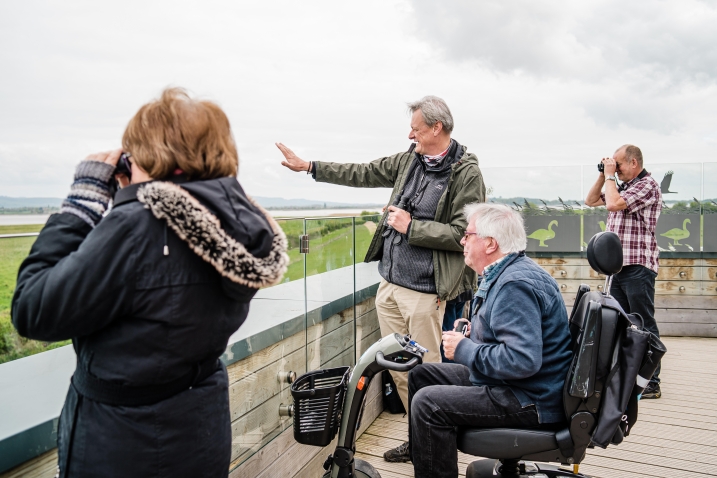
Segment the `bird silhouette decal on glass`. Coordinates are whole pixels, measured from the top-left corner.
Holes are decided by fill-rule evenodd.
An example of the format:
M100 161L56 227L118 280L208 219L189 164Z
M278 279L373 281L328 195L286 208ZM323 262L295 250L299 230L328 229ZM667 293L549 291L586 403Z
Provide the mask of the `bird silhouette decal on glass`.
M690 233L686 226L691 223L691 219L687 218L683 221L683 228L674 228L669 230L664 233L660 234L662 236L672 240L674 245L682 245L678 241L686 239L690 237Z
M556 233L552 230L553 226L558 226L558 220L552 220L549 224L548 229L538 229L526 237L540 241L539 242L539 247L548 247L544 242L555 238Z
M662 180L660 186L662 195L663 194L675 194L678 192L669 191L669 189L674 172L670 169L665 175Z

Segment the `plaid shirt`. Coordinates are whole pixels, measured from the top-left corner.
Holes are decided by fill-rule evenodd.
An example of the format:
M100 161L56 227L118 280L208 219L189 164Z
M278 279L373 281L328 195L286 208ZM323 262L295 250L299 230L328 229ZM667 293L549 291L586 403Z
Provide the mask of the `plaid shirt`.
M614 232L620 237L623 247L623 266L630 265L642 265L657 273L659 264L659 252L655 236L655 229L662 207L662 196L659 184L648 174L641 179L637 177L621 185L619 189L619 194L627 205L627 209L609 213L606 230ZM605 202L605 193L600 196Z

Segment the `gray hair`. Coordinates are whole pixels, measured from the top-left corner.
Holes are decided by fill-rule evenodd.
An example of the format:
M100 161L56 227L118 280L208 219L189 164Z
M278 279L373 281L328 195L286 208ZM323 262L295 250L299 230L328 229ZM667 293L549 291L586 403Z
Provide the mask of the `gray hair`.
M490 203L472 203L464 206L464 213L468 224L475 218L475 226L478 236L485 238L490 237L494 238L498 244L500 251L505 254L515 253L525 250L527 245L526 233L523 218L520 214L504 204Z
M421 110L424 121L427 125L432 126L439 122L442 124L443 128L447 133L451 133L454 127L454 121L450 110L444 100L438 97L429 95L415 102L408 103L408 108L412 114L417 110Z

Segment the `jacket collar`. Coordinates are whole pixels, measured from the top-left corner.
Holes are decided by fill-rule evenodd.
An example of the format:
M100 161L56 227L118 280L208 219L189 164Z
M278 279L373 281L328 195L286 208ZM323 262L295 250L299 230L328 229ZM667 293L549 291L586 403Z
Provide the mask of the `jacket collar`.
M136 184L132 184L124 188L119 189L115 195L113 203L113 208L123 204L137 201L137 193L139 188L144 185L158 181L159 180L154 180ZM165 182L170 182L176 184L182 184L190 181L189 180L186 175L177 175L160 181Z

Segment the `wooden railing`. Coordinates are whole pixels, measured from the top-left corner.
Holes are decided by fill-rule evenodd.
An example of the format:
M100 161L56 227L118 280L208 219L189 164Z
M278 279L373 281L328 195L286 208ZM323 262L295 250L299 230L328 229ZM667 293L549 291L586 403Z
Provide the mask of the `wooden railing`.
M717 337L717 258L661 258L655 289L655 316L662 336ZM572 306L579 284L587 284L594 290L602 290L606 278L594 272L583 257L539 257L534 259L557 280L569 311Z

